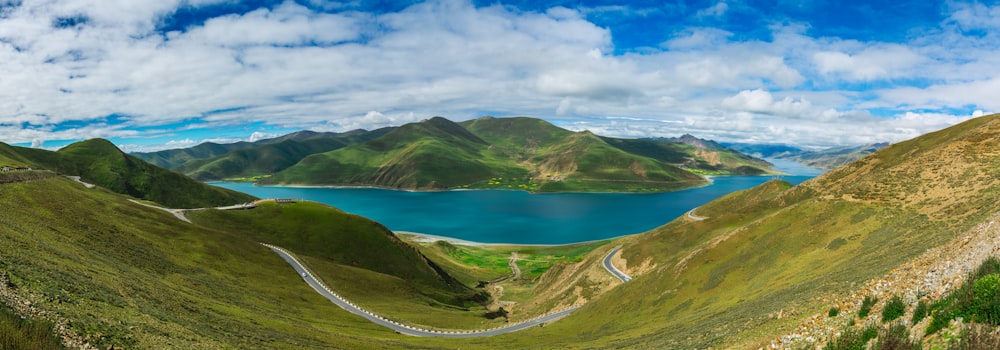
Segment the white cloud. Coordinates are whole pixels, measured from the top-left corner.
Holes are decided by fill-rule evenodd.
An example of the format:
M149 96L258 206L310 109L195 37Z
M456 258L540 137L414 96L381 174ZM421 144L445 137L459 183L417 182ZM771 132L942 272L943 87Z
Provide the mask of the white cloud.
M853 55L837 51L821 51L814 54L813 59L821 74L836 74L841 75L850 80L858 80L867 81L881 79L911 76L911 69L927 62L925 58L907 47L900 45L877 45L879 46L867 47Z
M553 116L573 122L588 121L588 127L622 135L669 134L683 124L685 131L728 139L790 139L811 143L833 143L882 138L895 140L914 131L925 132L961 117L932 112L974 109L1000 112L1000 57L996 6L950 4L951 15L941 26L906 41L891 43L809 37L808 23L779 23L771 26L772 40L747 40L719 28L688 28L666 36L660 47L620 54L609 30L586 19L592 15L641 16L655 10L616 6L597 8L554 7L537 13L500 5L477 7L464 0L434 0L409 6L399 12L378 14L344 11L334 14L319 13L290 1L276 7L211 19L184 32L158 33L153 30L162 19L179 8L230 0L164 1L38 0L23 3L0 20L0 134L5 142L146 136L194 119L213 127L259 122L281 129L301 128L340 131L402 124L438 115L460 120L483 114ZM705 16L725 16L737 3L718 2L700 12ZM327 9L357 9L358 3L309 2ZM80 17L83 23L71 28L53 28L53 20ZM840 133L837 123L858 123L859 137ZM902 117L878 119L865 110L890 110ZM907 111L925 111L923 124L904 118ZM109 126L104 117L114 114L126 116L121 123ZM606 116L636 118L647 122L610 119ZM68 129L60 124L87 125Z
M773 96L770 92L760 89L754 90L743 90L739 94L723 99L722 105L730 110L782 115L788 116L793 118L811 112L812 104L807 100L797 99L787 96L776 102Z
M726 13L729 8L728 3L721 1L710 7L700 10L696 14L697 17L721 17Z

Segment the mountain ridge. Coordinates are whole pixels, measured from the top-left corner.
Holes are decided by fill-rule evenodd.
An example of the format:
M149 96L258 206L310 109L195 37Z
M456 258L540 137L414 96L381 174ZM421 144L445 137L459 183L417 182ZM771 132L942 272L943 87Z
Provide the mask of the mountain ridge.
M772 172L769 163L723 150L707 153L671 143L601 137L587 131L574 133L539 119L523 117L500 118L486 117L455 123L439 116L417 123L407 124L377 139L305 158L300 163L261 181L266 184L357 185L412 189L488 188L517 189L540 192L587 191L655 191L674 190L705 184L698 174L725 174L758 175Z

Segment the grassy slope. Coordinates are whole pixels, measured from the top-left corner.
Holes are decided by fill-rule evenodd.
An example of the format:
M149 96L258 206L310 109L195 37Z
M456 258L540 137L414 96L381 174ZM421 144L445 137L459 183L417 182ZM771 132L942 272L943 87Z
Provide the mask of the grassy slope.
M568 191L615 191L670 190L694 186L703 183L701 178L668 164L662 160L649 157L643 154L630 153L588 132L574 133L539 119L521 117L513 118L494 118L486 117L460 123L466 128L491 144L490 152L493 157L512 161L526 168L527 172L542 184L535 190L545 192Z
M239 142L228 144L222 144L206 142L195 146L187 148L166 150L154 152L142 152L131 154L143 160L161 167L169 169L174 168L189 161L217 157L233 151L255 147L254 144L249 142Z
M269 175L285 169L297 163L307 156L314 154L331 151L350 145L375 139L389 132L393 128L385 128L372 131L357 130L345 133L321 133L302 131L273 139L258 141L250 148L234 150L215 157L192 159L176 166L175 170L202 181L220 180L231 178Z
M333 184L346 185L374 185L403 188L449 188L486 179L492 174L491 168L477 159L477 154L486 147L484 142L455 124L442 118L434 118L423 122L408 124L392 131L381 138L330 152L308 156L298 164L266 180L267 183Z
M417 287L390 273L378 273L360 267L372 264L392 269L396 274L428 274L427 263L421 260L414 249L387 236L377 224L321 206L264 207L252 230L232 231L227 227L247 228L236 223L223 224L225 217L202 212L195 220L219 223L228 229L212 229L184 223L164 212L130 203L122 196L99 189L87 189L65 178L54 178L0 185L0 228L0 270L9 275L16 291L32 299L33 305L71 320L71 327L102 349L112 345L134 348L380 348L451 346L448 340L402 336L343 311L311 290L279 256L255 242L254 238L267 238L301 248L300 257L335 289L370 309L409 323L455 329L499 326L500 322L483 319L484 309L456 307L424 296L430 287ZM319 214L323 224L340 224L300 241L287 237L285 229L317 229L300 223L299 219L316 219ZM329 247L344 235L354 238L355 245ZM464 291L442 286L438 294L465 295ZM354 251L371 251L388 248L381 255L361 256ZM463 343L475 347L489 346L485 340L470 340Z
M28 148L10 147L8 151L16 153L27 163L63 174L80 176L83 180L109 189L116 192L157 202L169 207L184 208L219 206L251 201L256 198L242 193L206 185L178 173L160 168L122 152L109 142L100 138L71 144L55 152Z
M713 175L759 175L776 173L767 162L720 146L710 141L704 141L712 147L702 148L680 142L666 142L654 139L624 139L601 137L609 144L630 153L641 155L688 169L695 172Z
M893 146L860 161L793 188L782 182L772 182L751 190L736 193L699 208L696 214L710 218L696 222L682 218L649 233L624 239L624 256L636 279L609 292L566 320L548 327L546 334L575 334L575 340L598 346L623 347L627 346L681 348L717 346L755 347L778 331L790 331L802 317L825 311L830 306L816 300L826 293L848 291L851 285L885 273L900 263L946 241L1000 209L1000 116L988 116ZM648 268L635 270L645 263Z

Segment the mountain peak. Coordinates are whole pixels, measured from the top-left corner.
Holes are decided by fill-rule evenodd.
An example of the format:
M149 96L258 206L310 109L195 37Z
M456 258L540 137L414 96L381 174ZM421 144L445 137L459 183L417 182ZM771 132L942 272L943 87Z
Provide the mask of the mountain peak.
M699 138L687 133L677 138L669 138L668 141L673 142L677 142L687 144L695 147L700 149L713 150L718 150L726 148L712 140L707 140Z

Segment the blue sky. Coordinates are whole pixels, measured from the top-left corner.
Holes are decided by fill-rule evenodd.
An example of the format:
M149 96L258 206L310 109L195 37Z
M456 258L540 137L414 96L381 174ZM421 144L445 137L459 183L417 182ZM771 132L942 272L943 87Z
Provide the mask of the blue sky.
M130 152L192 146L203 141L227 142L265 138L297 130L340 131L398 125L439 115L460 121L486 115L540 117L567 128L620 137L676 136L686 133L721 141L779 143L816 147L904 140L978 116L1000 111L1000 6L993 2L863 1L634 1L471 1L449 0L422 2L380 1L335 2L319 0L276 1L196 0L132 1L78 0L0 1L0 142L54 148L85 138L106 137Z

